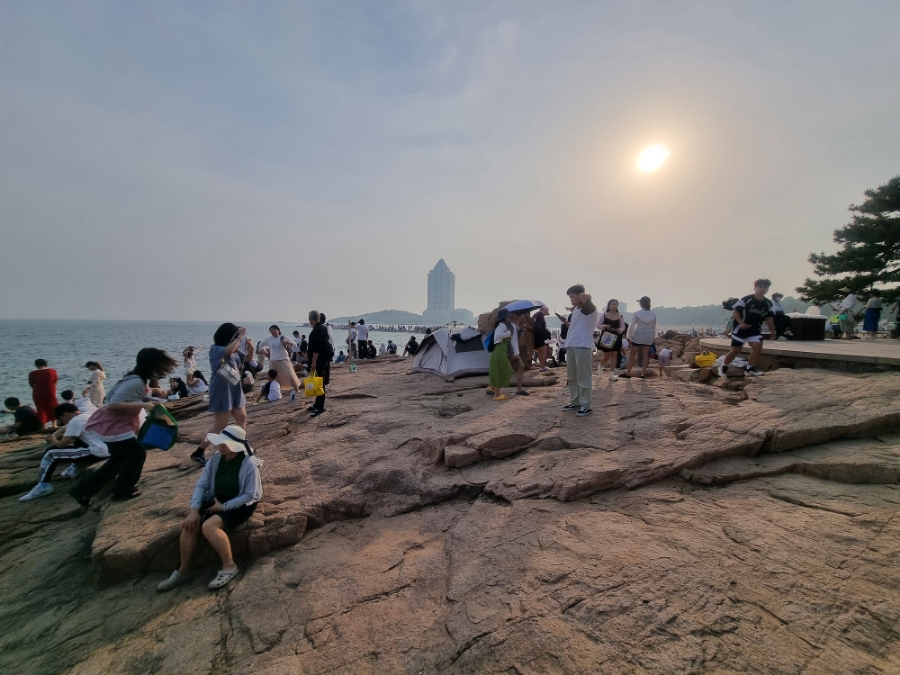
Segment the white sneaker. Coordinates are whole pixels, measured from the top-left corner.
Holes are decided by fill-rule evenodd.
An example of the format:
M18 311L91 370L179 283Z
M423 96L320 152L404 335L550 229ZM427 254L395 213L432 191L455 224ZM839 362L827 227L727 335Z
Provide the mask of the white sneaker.
M71 479L75 479L77 476L76 468L76 464L73 463L63 471L60 475L64 478Z
M175 570L168 578L157 585L157 591L166 591L178 585L187 581L191 578L190 575L182 575L179 570Z
M54 490L51 484L47 483L38 483L31 491L19 498L19 502L27 502L51 494Z
M620 378L614 373L610 373L609 377L609 381L616 381Z
M788 341L788 338L784 336L782 336L777 338L777 341Z

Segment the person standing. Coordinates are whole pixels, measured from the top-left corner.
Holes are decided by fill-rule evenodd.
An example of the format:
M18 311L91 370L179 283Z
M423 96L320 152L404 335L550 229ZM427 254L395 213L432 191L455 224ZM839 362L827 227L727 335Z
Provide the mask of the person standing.
M211 433L217 434L230 424L232 417L236 425L246 428L246 403L240 374L244 363L247 346L246 329L231 323L224 323L218 327L213 337L214 343L209 350L209 358L211 373L208 392L209 398L208 410L215 415ZM202 466L206 463L205 452L211 443L205 438L189 458ZM237 373L237 378L232 377L232 373Z
M349 326L347 342L348 346L348 356L351 361L358 359L358 345L357 341L358 333L356 322L350 322Z
M762 351L762 337L761 328L763 321L768 324L771 334L776 333L770 301L765 296L772 283L767 279L759 279L754 282L754 294L743 297L733 305L733 316L736 324L732 333L731 350L726 354L718 372L720 377L726 375L728 367L741 351L745 345L749 344L751 352L746 369L748 375L757 376L762 374L755 368Z
M784 341L793 336L791 329L791 319L786 314L781 301L785 295L779 293L773 293L771 297L774 324L777 332L776 340Z
M309 322L312 327L309 338L309 357L310 373L314 373L323 379L323 386L327 387L330 382L330 366L333 352L326 328L320 321L321 317L318 311L312 309L309 313ZM325 393L316 397L312 406L310 406L311 417L315 417L325 412Z
M571 320L571 312L567 318L558 313L555 314L561 323L559 339L559 345L557 359L560 364L566 364L566 351L564 346Z
M39 422L43 425L55 419L54 412L58 403L56 389L58 379L57 370L48 368L47 360L37 359L34 363L36 369L29 374L28 382L32 389L32 397L36 407L36 411Z
M547 360L550 347L549 343L552 337L546 323L546 316L548 316L550 311L547 306L543 306L534 316L534 324L533 328L534 344L538 359L541 371L548 371Z
M623 336L626 328L624 317L618 310L619 302L615 299L610 299L604 312L599 316L598 327L601 331L598 348L603 354L601 361L601 366L606 365L610 371L609 376L609 381L617 381L618 377L615 372L618 368L619 361L621 357Z
M493 400L508 400L507 396L502 393L502 388L508 386L513 372L511 356L512 350L511 344L512 333L506 320L510 314L507 310L501 309L498 313L493 334L493 345L489 361L489 384L488 391L494 394Z
M592 414L592 366L591 361L594 344L594 330L597 324L598 309L593 303L590 295L586 293L584 285L576 284L566 291L573 306L568 331L563 344L566 350L566 360L570 403L563 408L564 411L577 411L576 416L583 417Z
M88 361L85 367L91 371L91 377L89 383L88 392L86 395L90 400L92 404L98 408L102 406L105 395L105 388L103 383L106 378L102 363L94 361Z
M853 309L857 302L857 297L851 288L847 287L838 290L846 294L844 299L840 302L840 316L845 318L840 318L840 326L843 333L842 339L850 340L855 339L854 332L856 322Z
M369 328L365 324L364 318L359 320L357 327L357 334L358 354L360 359L365 359L369 358L368 342Z
M643 296L639 301L641 309L633 313L633 321L629 327L627 336L631 346L626 371L621 377L630 378L635 359L640 353L641 378L646 376L650 360L650 350L656 336L657 328L657 318L650 308L651 302L649 297Z
M870 296L867 302L866 307L863 329L866 335L866 339L874 340L878 329L883 306L882 300L876 288L869 293Z
M95 432L106 445L110 456L108 460L96 470L86 473L69 493L84 508L90 507L91 498L113 479L112 501L124 501L140 496L141 492L136 486L139 480L146 457L146 449L136 440L141 422L141 412L152 410L158 403L151 400L148 384L151 378L161 379L176 368L178 363L163 350L145 347L138 352L135 367L124 376L110 391L106 398L106 405L91 416L84 429Z
M185 378L189 377L193 372L197 370L197 364L195 354L195 348L192 346L188 346L183 350L184 368L184 372Z
M301 340L299 331L294 330L292 334L293 338L293 344L291 348L291 362L296 363L299 357L301 350Z
M300 383L290 361L288 349L293 349L294 343L291 339L281 334L280 328L275 324L269 327L270 337L263 339L261 344L267 355L269 362L268 367L279 371L278 381L282 385L292 388L296 396L300 391Z

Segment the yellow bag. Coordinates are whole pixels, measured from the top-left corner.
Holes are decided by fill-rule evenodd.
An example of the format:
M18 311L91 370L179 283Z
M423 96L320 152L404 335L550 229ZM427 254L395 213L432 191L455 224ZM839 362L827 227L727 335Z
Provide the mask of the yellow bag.
M304 397L315 397L325 395L324 386L322 377L318 377L314 369L309 376L303 379Z
M705 351L695 356L695 364L700 367L708 367L712 366L718 357L716 354Z

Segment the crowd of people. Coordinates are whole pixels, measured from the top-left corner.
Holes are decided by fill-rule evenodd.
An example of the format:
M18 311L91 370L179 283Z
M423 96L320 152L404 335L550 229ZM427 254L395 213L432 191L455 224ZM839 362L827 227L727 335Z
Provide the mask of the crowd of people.
M87 509L99 492L111 484L111 501L129 501L141 495L138 485L147 453L137 436L149 412L163 401L205 395L213 417L210 430L189 458L203 467L181 530L179 567L157 587L163 592L190 578L190 563L201 533L220 556L222 567L208 586L212 589L223 587L238 573L227 534L250 517L263 494L259 468L262 464L247 441L247 395L254 391L258 374L264 379L253 404L278 401L288 393L292 401L301 393L301 376L321 377L321 389L307 409L312 418L324 413L332 363L397 354L399 347L391 339L376 352L364 319L350 323L345 351L336 354L333 333L322 312L309 311L309 335L285 336L278 325L269 326L269 336L254 343L243 326L223 322L214 333L208 352L209 379L197 363L198 350L191 345L183 351L182 372L176 373L178 362L164 351L148 347L138 351L134 366L106 392L104 366L98 361L87 361L88 379L79 396L69 389L57 396L58 373L42 358L28 376L34 407L10 396L4 402L14 419L0 434L50 432L42 438L48 445L39 465L37 485L19 499L25 503L53 493L53 473L65 463L61 476L77 479L68 494ZM645 376L654 357L661 368L671 363L672 353L667 347L656 352L658 320L646 295L628 321L614 298L599 307L581 284L567 288L568 314L556 314L561 323L558 339L547 326L548 307L541 307L533 316L534 359L541 371L548 370L551 362L565 366L569 399L562 409L583 418L593 413L594 352L599 352L598 373L608 372L609 380ZM745 368L747 375L760 375L757 367L764 337L780 340L791 337L791 323L781 304L782 294L767 296L771 283L766 279L757 279L752 293L723 303L732 313L727 331L733 347L724 357L718 374L723 375L745 347L751 348ZM515 375L514 396L527 397L520 343L522 313L499 309L489 340L488 392L497 402L511 398L503 393ZM849 288L835 310L843 339L854 339L856 297ZM864 332L874 336L882 309L880 297L873 293L864 308ZM401 354L415 356L421 347L412 335ZM169 388L159 386L169 376Z

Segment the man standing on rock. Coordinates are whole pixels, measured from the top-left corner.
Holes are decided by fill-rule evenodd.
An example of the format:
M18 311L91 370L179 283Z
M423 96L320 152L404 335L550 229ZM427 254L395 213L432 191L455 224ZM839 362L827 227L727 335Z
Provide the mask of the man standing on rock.
M330 381L330 367L333 351L326 328L321 322L321 317L319 311L313 310L309 312L309 322L312 327L309 338L309 365L310 373L315 372L318 376L323 378L323 384L326 388ZM314 403L310 407L311 417L315 417L325 412L325 394L316 397Z
M592 355L594 344L593 336L598 317L598 309L592 302L590 295L586 293L583 285L577 284L566 290L573 308L569 323L569 327L563 345L566 351L566 360L570 403L563 408L564 411L577 411L576 416L583 417L592 414Z
M365 319L360 319L357 326L357 333L358 355L358 359L368 359L368 344L369 328L365 324Z
M759 279L754 282L754 294L743 297L733 305L733 314L735 325L732 333L731 350L724 358L723 364L718 371L719 376L725 376L729 366L742 350L745 345L749 344L751 352L746 369L746 374L752 376L763 375L755 368L762 351L762 337L761 328L763 321L767 323L772 336L776 335L772 302L765 297L772 283L767 279Z

